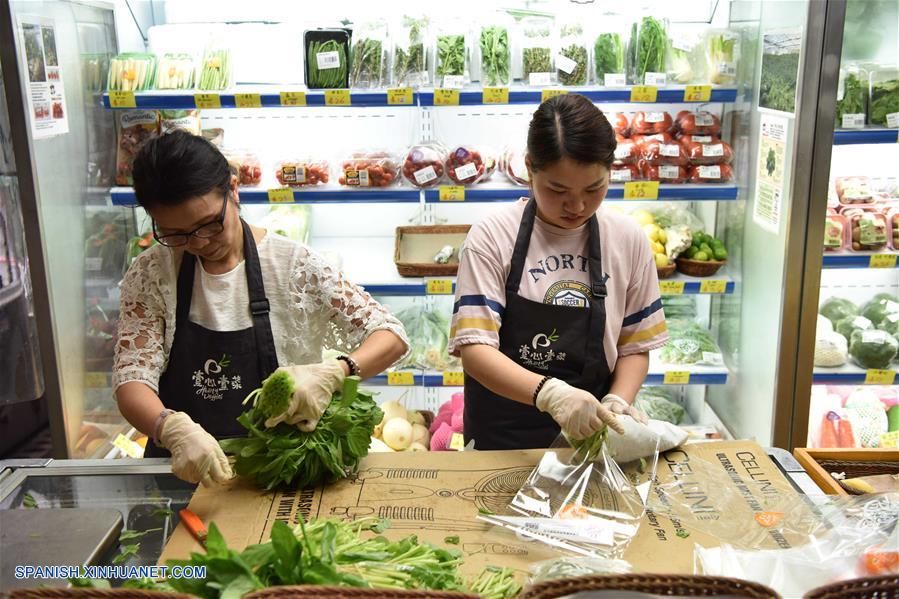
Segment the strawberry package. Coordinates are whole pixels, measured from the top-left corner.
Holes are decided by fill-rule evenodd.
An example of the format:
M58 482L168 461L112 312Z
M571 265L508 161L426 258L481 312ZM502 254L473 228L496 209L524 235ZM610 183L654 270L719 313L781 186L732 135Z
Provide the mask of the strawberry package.
M399 174L399 164L397 158L391 153L384 151L373 151L371 152L357 152L341 162L341 170L338 181L340 185L351 187L384 187L389 186L396 182Z
M450 151L446 163L446 172L450 180L454 183L462 185L473 185L484 179L487 174L489 165L493 161L480 151L470 146L458 146Z
M142 145L153 136L158 133L159 123L159 115L157 111L151 110L127 110L119 112L117 138L116 184L121 185L133 185L132 166L134 158Z
M238 184L241 186L256 186L261 183L262 175L262 167L257 155L252 152L244 150L224 149L222 152L229 164L233 172L238 178Z
M306 159L288 159L276 163L275 175L280 185L291 187L311 186L329 183L329 166L327 161Z
M446 149L439 142L429 142L413 145L406 154L402 167L402 173L405 180L415 187L420 188L430 188L439 185L443 179L445 172L445 164L448 158Z

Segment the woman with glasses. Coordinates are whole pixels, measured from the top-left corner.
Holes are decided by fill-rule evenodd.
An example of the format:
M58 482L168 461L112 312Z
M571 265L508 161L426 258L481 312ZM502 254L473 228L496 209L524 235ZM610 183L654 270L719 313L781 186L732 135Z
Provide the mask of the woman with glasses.
M216 440L245 434L237 420L245 397L282 364L295 380L295 394L286 411L265 423L269 427L285 421L305 431L314 430L332 396L349 374L369 377L380 373L405 354L408 344L400 321L306 246L247 223L240 217L237 181L220 151L208 141L181 130L147 141L132 165L136 200L152 216L154 237L159 243L136 258L121 284L121 302L114 370L114 388L120 411L133 426L149 436L147 457L172 456L172 472L188 482L223 482L233 474ZM341 350L346 354L322 363L322 348Z

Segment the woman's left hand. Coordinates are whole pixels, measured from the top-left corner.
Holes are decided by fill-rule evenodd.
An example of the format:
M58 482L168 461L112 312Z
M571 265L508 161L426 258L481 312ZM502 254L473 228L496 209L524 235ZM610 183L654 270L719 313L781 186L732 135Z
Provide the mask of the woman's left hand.
M607 394L600 402L616 415L628 415L638 422L644 424L648 424L648 417L645 412L635 407L619 396L612 394Z

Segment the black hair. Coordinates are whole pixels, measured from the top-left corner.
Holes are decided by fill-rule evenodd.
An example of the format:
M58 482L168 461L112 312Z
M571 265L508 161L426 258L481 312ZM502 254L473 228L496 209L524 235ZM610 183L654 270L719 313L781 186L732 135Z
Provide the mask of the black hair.
M556 162L564 157L568 157L582 164L594 164L598 163L610 168L614 158L614 152L617 145L614 130L600 109L583 95L570 93L556 96L542 103L535 112L529 126L527 142L527 153L533 170L540 170Z
M151 139L140 148L133 162L133 183L136 199L141 207L148 209L161 205L174 206L216 190L227 196L230 190L231 172L228 162L219 150L210 141L180 129L176 129L171 132Z

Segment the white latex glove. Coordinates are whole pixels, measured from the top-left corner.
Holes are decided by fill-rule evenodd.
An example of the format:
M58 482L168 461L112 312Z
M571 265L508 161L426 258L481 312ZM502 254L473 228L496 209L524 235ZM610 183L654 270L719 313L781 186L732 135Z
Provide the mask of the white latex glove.
M195 422L185 412L176 412L165 418L160 435L160 445L169 450L172 455L172 471L178 478L191 483L201 482L204 486L210 486L214 483L223 483L234 476L228 460L216 439Z
M548 413L561 427L570 436L575 439L583 439L601 430L605 424L622 434L625 432L613 413L599 402L595 396L588 392L574 387L559 379L552 378L547 381L541 389L536 399L536 406L540 411Z
M616 415L626 415L631 416L635 420L643 424L648 424L648 416L641 410L637 408L619 396L614 394L607 394L600 402Z
M264 425L272 427L283 421L295 425L303 432L311 432L315 429L323 413L331 401L333 393L342 387L345 375L341 361L334 359L317 364L286 366L278 369L288 371L294 381L294 394L285 413L268 419Z

